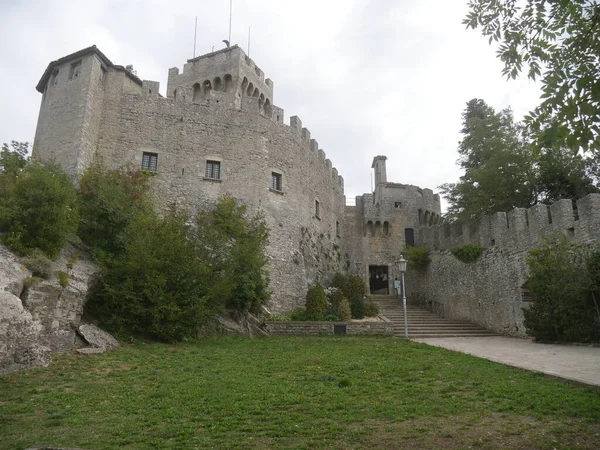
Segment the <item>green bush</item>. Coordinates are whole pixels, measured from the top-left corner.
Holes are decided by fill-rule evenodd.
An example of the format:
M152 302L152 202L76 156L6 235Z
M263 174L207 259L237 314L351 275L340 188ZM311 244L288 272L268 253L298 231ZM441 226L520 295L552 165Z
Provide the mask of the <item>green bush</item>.
M215 309L207 296L208 286L212 282L209 270L198 259L193 240L189 239L186 216L174 212L160 218L153 215L136 217L127 229L125 237L127 245L123 255L113 260L111 266L104 272L104 283L99 292L86 303L86 312L99 319L107 327L116 331L131 331L144 334L162 341L172 342L194 337L197 328L208 321Z
M0 231L4 232L2 239L7 246L19 254L27 255L36 248L41 250L52 258L57 257L68 239L76 233L78 222L78 211L76 201L76 191L66 174L56 165L43 166L36 164L28 164L15 178L5 178L9 175L4 175L4 184L0 201Z
M418 270L425 270L428 266L431 261L429 256L430 250L425 247L407 246L404 252L404 255L408 261L408 268L412 268Z
M129 225L140 215L149 214L152 209L149 197L149 177L147 173L137 170L108 170L100 165L96 165L86 170L79 183L78 198L80 213L79 235L84 242L90 246L97 262L102 263L124 252L127 246L126 237L126 231Z
M363 319L365 310L364 299L366 291L366 287L363 279L357 275L347 275L340 273L335 273L330 286L339 288L342 292L345 298L347 298L350 304L353 319Z
M322 320L327 313L327 299L324 288L321 284L317 283L307 291L306 298L306 312L309 317L313 320Z
M478 245L470 244L465 244L461 246L456 247L451 250L451 254L455 257L460 261L466 263L472 263L476 261L485 250L486 248Z
M38 277L40 278L47 279L50 277L51 273L52 264L49 258L40 250L35 250L31 251L30 255L24 264L27 269L31 271L34 277Z
M259 214L248 217L246 206L238 204L237 200L230 196L223 196L213 209L199 212L196 219L196 233L192 236L200 259L207 265L211 274L210 296L217 301L225 299L225 306L231 309L256 311L270 299L268 273L266 269L268 260L266 253L269 231L263 216Z
M66 288L69 284L69 277L67 273L63 271L59 271L57 272L59 279L59 283L62 288Z
M369 297L365 303L365 316L368 317L374 317L378 315L379 313L379 309L373 298Z
M340 321L350 321L352 318L352 314L350 305L349 301L345 298L344 297L340 303L337 315Z
M600 340L600 313L597 303L600 275L600 252L569 243L563 234L559 233L547 238L541 246L531 251L527 259L530 271L527 283L531 293L533 301L528 308L524 309L525 324L528 334L538 339L550 341L568 341L587 342Z
M290 320L295 321L306 321L311 320L305 308L300 307L293 310L290 314Z

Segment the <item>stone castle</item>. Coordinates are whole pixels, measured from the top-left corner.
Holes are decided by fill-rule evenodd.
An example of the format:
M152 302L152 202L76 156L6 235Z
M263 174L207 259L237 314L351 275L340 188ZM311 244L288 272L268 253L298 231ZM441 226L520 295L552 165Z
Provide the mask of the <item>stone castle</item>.
M55 161L75 180L94 162L100 161L109 168L134 167L155 172L153 187L157 207L162 210L174 206L192 211L209 206L226 193L233 195L253 211L262 211L271 231L268 249L272 296L270 308L273 312L284 312L303 305L307 288L316 281L327 282L336 271L360 273L374 295L392 293L396 268L394 262L407 245L418 244L440 220L440 199L431 190L387 181L385 156L374 156L373 163L375 191L356 198L355 206L346 206L343 179L297 116L290 117L289 125L284 124L284 110L274 105L274 84L240 48L236 45L187 60L182 72L176 67L169 70L166 97L159 94L159 82L140 80L130 67L115 65L94 45L49 63L37 86L42 98L33 151L33 157L44 162Z

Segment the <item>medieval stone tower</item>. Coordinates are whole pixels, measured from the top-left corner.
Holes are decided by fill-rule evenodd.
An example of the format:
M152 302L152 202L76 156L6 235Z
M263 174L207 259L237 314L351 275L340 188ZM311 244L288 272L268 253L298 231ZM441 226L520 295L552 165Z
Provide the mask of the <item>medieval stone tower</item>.
M130 68L113 64L100 50L93 46L51 62L37 85L37 90L43 94L33 150L34 157L44 162L55 161L75 180L96 160L111 168L132 167L155 172L153 192L157 208L180 207L192 211L212 205L224 194L233 195L254 211L262 211L271 230L268 249L272 295L271 308L273 312L288 311L303 304L307 288L316 281L326 283L336 271L358 272L369 284L372 293L386 293L392 288L394 263L406 245L417 244L425 229L438 222L440 214L439 197L430 190L387 181L385 156L374 157L375 192L356 197L356 206L346 206L343 179L297 116L290 117L289 125L283 124L284 110L274 105L273 83L239 47L233 46L188 60L181 73L177 67L169 70L166 98L159 94L159 82L142 80Z

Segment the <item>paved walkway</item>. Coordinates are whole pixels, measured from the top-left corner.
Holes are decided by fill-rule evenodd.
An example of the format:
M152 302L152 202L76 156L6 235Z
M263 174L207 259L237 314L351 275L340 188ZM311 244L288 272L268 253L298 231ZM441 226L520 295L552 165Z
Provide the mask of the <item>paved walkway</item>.
M600 347L533 343L530 339L524 339L501 336L493 336L489 337L459 337L414 339L414 341L423 343L469 354L507 365L544 373L550 375L591 385L600 386Z

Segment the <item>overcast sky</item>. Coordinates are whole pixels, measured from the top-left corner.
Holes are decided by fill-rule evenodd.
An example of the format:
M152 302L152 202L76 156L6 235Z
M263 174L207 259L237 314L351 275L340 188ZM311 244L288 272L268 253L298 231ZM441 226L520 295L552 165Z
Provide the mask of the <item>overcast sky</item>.
M495 50L475 31L465 29L461 22L467 11L466 0L269 0L233 0L232 44L238 44L247 52L249 26L251 30L250 56L274 83L274 104L285 109L285 122L297 114L344 178L347 198L370 191L372 157L386 154L388 180L435 189L440 183L456 181L460 174L456 162L462 111L467 101L477 96L499 110L511 105L518 120L538 103L539 88L529 80L506 81L501 75L501 63L495 59ZM163 96L169 67L181 67L193 54L194 20L198 15L197 55L222 48L229 31L229 0L126 0L0 0L0 27L3 37L0 41L0 142L33 141L41 96L34 88L50 61L94 44L115 64L133 64L139 78L160 81Z

